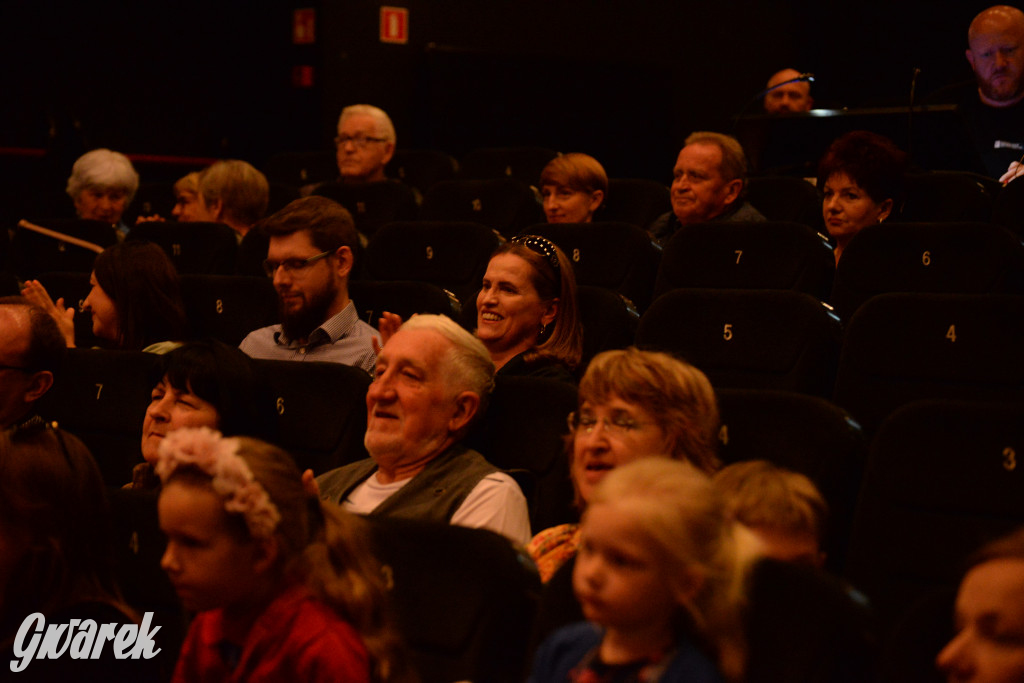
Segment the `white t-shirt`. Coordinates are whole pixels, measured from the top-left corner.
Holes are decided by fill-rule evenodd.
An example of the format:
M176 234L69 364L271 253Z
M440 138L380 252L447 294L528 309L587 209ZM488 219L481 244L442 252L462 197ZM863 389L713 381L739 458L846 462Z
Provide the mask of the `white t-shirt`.
M472 489L451 519L451 524L472 528L485 528L501 534L518 544L526 546L531 537L531 532L526 499L518 485L508 474L496 472L485 477ZM376 472L354 489L342 503L344 509L357 514L367 514L413 479L409 478L386 484L379 483Z

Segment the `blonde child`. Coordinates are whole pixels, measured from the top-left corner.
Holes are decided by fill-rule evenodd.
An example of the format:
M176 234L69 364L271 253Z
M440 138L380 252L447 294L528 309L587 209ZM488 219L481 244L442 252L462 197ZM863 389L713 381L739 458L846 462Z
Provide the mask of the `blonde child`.
M744 647L740 613L745 569L753 542L746 531L730 523L723 500L705 475L687 463L660 458L647 458L616 468L599 483L581 520L581 539L572 584L588 622L565 627L550 637L538 651L531 680L535 683L555 682L646 681L701 683L740 678L742 673Z
M158 503L160 524L169 541L161 563L187 609L199 612L189 630L175 672L174 681L340 681L365 682L397 679L400 660L395 657L395 641L384 617L385 590L357 519L309 494L291 457L274 446L249 438L225 438L206 427L179 429L167 435L160 446L156 470L164 485Z
M823 547L828 511L827 503L812 481L803 474L784 469L762 459L732 464L715 474L713 480L726 499L728 508L733 518L751 530L761 543L763 556L782 561L808 565L821 569L826 557Z

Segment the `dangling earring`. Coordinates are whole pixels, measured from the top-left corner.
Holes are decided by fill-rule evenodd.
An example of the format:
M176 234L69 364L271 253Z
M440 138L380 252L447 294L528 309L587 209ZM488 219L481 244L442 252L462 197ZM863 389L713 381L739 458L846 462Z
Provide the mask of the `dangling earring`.
M540 328L539 337L542 338L545 336L548 330L549 325L547 324L541 323Z

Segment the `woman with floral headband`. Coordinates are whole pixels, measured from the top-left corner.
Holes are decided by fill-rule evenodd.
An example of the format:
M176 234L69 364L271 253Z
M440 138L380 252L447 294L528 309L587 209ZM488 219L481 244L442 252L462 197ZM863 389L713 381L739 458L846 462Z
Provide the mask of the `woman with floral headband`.
M543 237L532 235L523 235L503 244L491 255L476 302L476 335L489 351L498 375L527 375L553 378L576 384L574 374L582 356L582 330L577 305L576 284L571 262L555 244ZM401 326L401 317L385 312L378 326L385 341Z
M306 491L292 458L274 446L250 438L225 438L209 428L184 428L171 433L161 442L156 470L164 485L158 503L160 525L169 540L161 563L187 609L199 612L192 623L174 674L174 681L332 681L365 682L404 679L403 660L396 656L397 640L384 615L385 590L380 571L370 552L361 521Z

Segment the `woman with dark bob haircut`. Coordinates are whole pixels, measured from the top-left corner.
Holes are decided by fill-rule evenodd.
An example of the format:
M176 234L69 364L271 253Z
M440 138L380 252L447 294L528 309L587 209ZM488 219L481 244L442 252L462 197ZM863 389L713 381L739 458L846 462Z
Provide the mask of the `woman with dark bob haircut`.
M150 242L130 241L109 247L97 256L90 279L92 288L83 303L83 309L92 315L92 330L94 335L113 348L164 353L185 339L188 326L180 293L179 278L173 264L162 248ZM53 301L39 281L27 281L22 294L49 312L61 328L69 347L75 346L73 317L76 309L65 308L63 297Z
M823 194L823 215L825 224L835 243L834 253L837 264L846 247L856 234L866 226L884 221L898 205L902 198L903 180L907 156L887 138L868 131L851 131L838 138L832 143L819 163L817 185Z
M163 356L158 370L152 378L153 389L142 427L141 453L145 461L134 468L132 488L155 489L160 485L153 471L160 442L171 432L182 427L208 427L228 436L246 436L272 441L276 424L272 401L256 378L251 359L239 349L217 341L189 342Z

